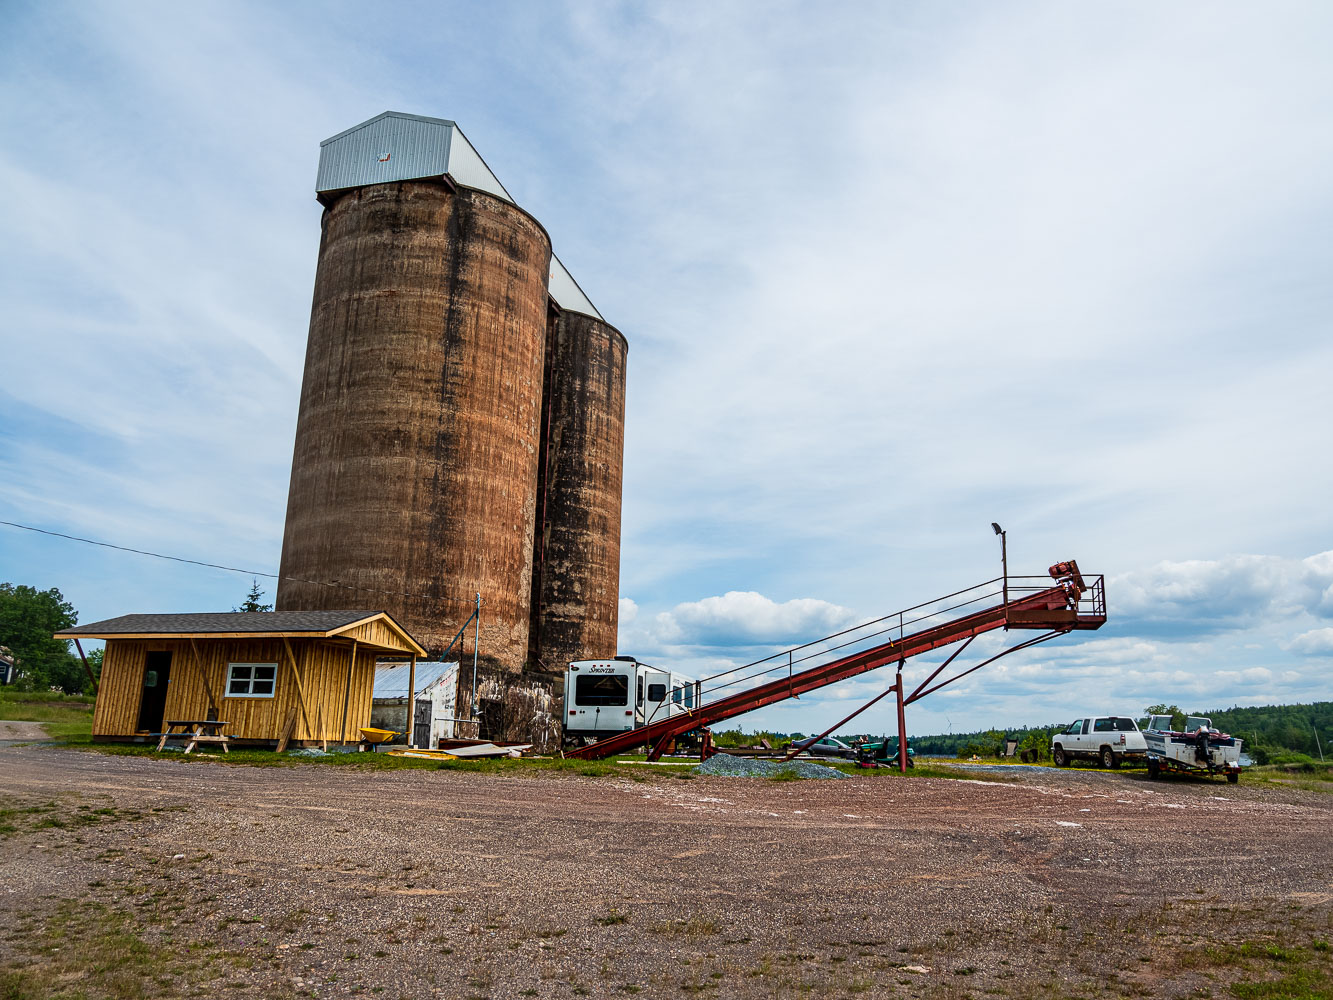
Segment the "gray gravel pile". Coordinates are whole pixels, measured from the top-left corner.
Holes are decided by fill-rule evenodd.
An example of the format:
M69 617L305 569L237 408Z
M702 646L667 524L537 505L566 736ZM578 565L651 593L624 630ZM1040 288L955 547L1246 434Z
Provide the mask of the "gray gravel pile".
M786 762L758 759L739 758L723 753L719 753L692 769L698 774L734 777L770 777L783 772L793 772L802 778L816 779L835 778L847 778L846 774L834 768L808 761L795 760Z

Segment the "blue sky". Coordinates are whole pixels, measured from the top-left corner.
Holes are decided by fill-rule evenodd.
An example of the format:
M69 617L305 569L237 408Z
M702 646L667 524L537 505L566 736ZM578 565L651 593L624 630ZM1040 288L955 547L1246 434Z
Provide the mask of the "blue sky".
M620 651L702 673L981 581L999 571L992 519L1008 528L1011 569L1030 574L1069 556L1107 577L1111 625L1004 660L912 709L914 732L1058 720L1086 711L1134 711L1161 699L1195 708L1329 698L1333 645L1333 543L1329 529L1333 274L1332 11L1321 3L624 4L524 3L330 4L9 3L0 48L0 181L8 195L0 224L0 518L201 560L272 571L277 566L319 224L313 186L319 141L387 109L456 119L518 202L544 222L564 262L630 345ZM230 609L250 580L0 529L0 578L63 590L87 621L135 611ZM742 722L814 732L884 688L874 674ZM889 711L875 708L858 727L884 729Z

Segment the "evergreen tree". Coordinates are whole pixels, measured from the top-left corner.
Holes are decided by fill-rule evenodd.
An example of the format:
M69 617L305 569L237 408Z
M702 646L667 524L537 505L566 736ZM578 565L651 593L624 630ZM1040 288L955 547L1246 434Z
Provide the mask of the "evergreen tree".
M252 586L241 606L232 609L236 612L268 612L273 610L273 605L261 603L261 599L265 596L256 579L252 579Z

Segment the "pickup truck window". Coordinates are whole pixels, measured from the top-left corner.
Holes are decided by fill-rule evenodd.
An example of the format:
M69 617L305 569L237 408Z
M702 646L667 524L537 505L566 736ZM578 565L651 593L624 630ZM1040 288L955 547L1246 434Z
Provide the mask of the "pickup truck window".
M1113 720L1115 731L1124 732L1130 732L1137 731L1137 727L1133 719L1122 717L1118 717Z
M1064 732L1065 735L1076 735L1081 733L1083 724L1082 720L1075 720Z
M1082 721L1081 733L1086 734L1088 733L1090 728L1091 720L1086 719Z
M1115 720L1111 718L1103 718L1094 720L1094 732L1112 732L1116 731Z

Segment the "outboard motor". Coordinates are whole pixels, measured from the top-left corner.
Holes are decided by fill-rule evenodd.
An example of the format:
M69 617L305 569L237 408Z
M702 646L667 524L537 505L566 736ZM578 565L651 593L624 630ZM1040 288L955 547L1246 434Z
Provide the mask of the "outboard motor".
M1207 764L1211 763L1209 752L1209 742L1210 732L1209 728L1205 726L1201 726L1196 734L1196 744L1195 755L1196 761Z

